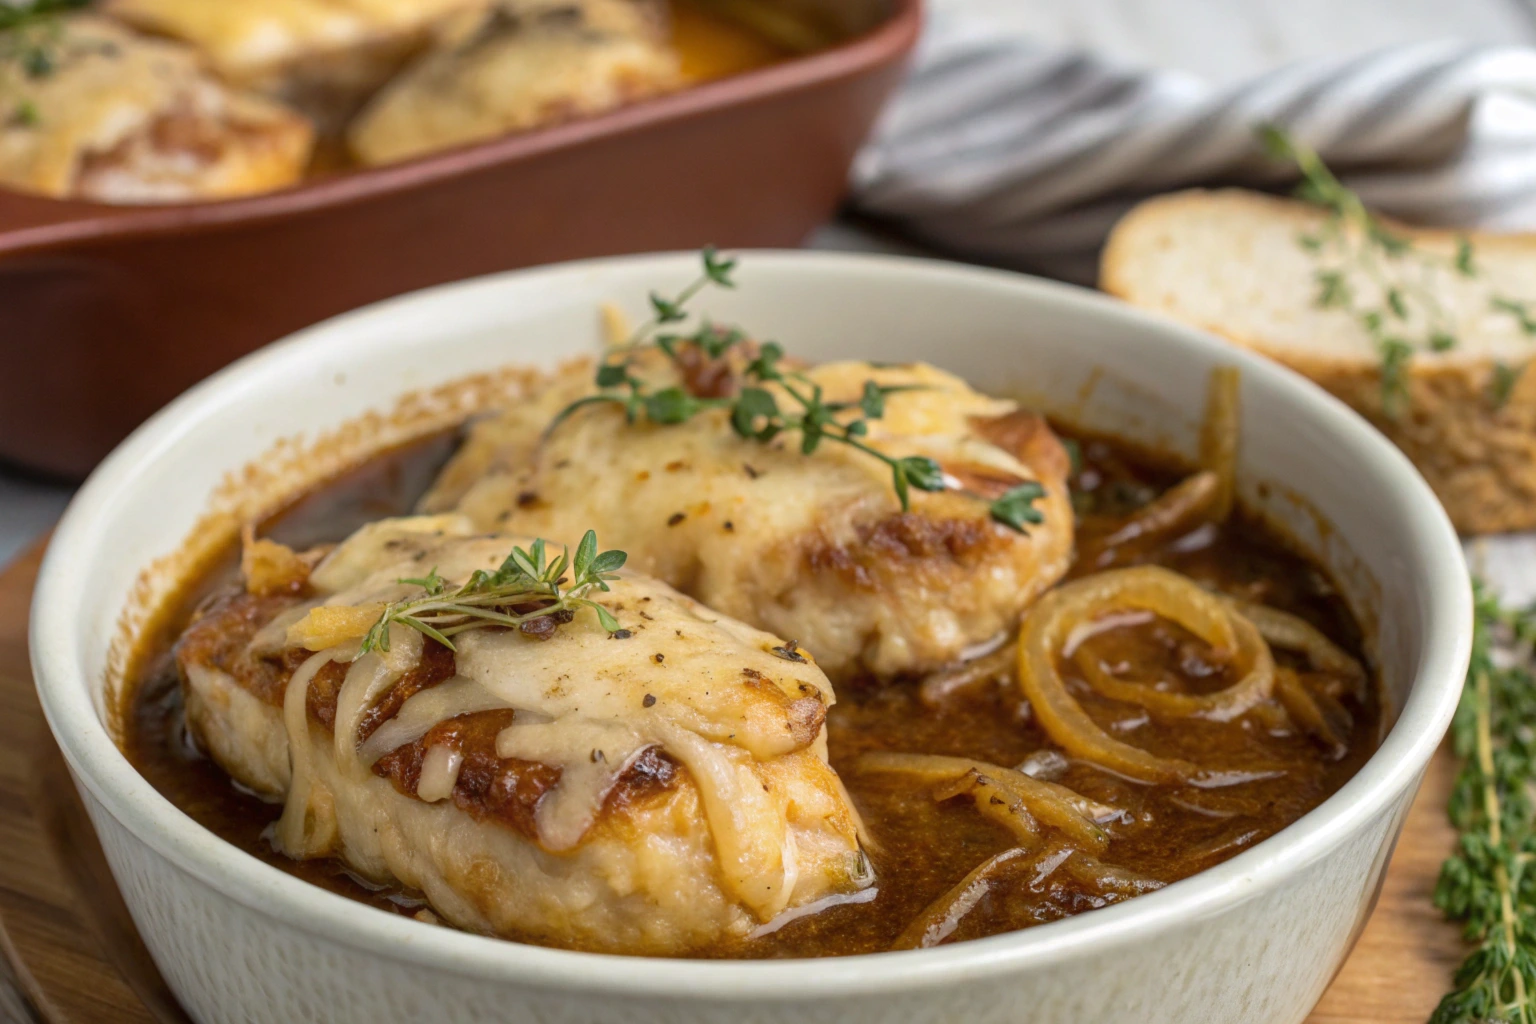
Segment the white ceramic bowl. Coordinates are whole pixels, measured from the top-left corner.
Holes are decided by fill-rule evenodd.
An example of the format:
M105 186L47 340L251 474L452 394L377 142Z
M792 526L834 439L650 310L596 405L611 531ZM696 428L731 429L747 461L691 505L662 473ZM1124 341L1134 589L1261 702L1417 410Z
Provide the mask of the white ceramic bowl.
M229 847L165 801L128 765L109 732L105 681L121 670L122 641L165 590L165 569L140 575L150 563L229 525L200 518L216 490L226 505L255 490L263 502L294 481L296 451L328 432L316 464L422 429L481 399L473 389L441 389L361 428L335 429L412 393L513 361L547 365L598 345L597 303L616 299L639 315L648 289L674 290L694 275L694 255L665 255L574 263L442 287L343 316L251 356L189 392L135 433L98 469L70 507L47 556L32 612L32 655L41 699L141 933L172 988L199 1021L296 1022L480 1021L853 1024L864 1021L1196 1022L1297 1023L1317 1000L1365 921L1411 796L1451 717L1469 654L1470 592L1458 540L1429 490L1401 454L1343 406L1288 371L1092 293L1010 274L920 261L807 253L755 253L744 256L736 292L709 294L702 305L810 358L926 359L1089 426L1192 453L1209 369L1231 363L1243 370L1244 496L1329 564L1373 634L1395 720L1377 755L1330 800L1272 838L1207 872L1123 904L1019 933L921 951L791 962L708 962L622 958L516 945L391 916L301 882ZM282 470L226 481L225 475L261 458Z

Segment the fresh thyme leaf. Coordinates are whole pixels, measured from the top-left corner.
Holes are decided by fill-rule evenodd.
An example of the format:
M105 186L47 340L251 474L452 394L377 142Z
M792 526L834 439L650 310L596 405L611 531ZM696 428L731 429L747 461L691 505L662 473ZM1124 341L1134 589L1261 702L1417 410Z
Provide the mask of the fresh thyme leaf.
M876 419L883 417L885 401L885 392L875 381L871 380L865 382L860 404L861 409L867 418Z
M771 393L761 388L744 386L739 393L731 415L732 427L740 437L761 442L766 442L776 436L780 429L779 421L781 416L777 402Z
M1442 999L1430 1024L1483 1024L1487 1022L1536 1023L1536 869L1536 844L1530 788L1536 780L1536 737L1528 726L1536 717L1536 677L1533 673L1532 639L1536 639L1536 609L1508 610L1480 584L1475 583L1472 656L1461 699L1451 726L1452 747L1462 763L1448 806L1449 818L1460 834L1458 851L1444 862L1434 893L1435 904L1450 918L1463 921L1465 938L1477 946L1455 974L1455 989Z
M712 282L724 288L735 288L731 276L738 262L735 258L722 257L714 246L705 246L701 253L705 276Z
M993 519L1021 532L1025 532L1024 524L1040 525L1044 520L1044 515L1032 504L1045 496L1045 488L1037 482L1029 481L1014 487L991 504L990 513Z
M589 574L597 586L604 591L608 590L605 581L609 575L616 572L623 567L627 560L627 553L617 550L612 550L598 554L592 560L589 567Z
M700 347L710 359L719 359L731 348L745 340L745 335L740 330L733 328L723 328L709 321L705 321L698 332L690 339L679 339L692 341ZM669 352L669 354L675 357L675 353Z
M778 343L770 341L760 345L757 357L746 367L746 375L762 381L776 381L781 379L781 375L777 368L777 364L784 357L784 351Z
M702 410L720 404L714 401L697 399L682 388L672 386L644 397L647 418L655 423L663 425L674 425L685 422Z
M897 465L910 484L917 489L929 492L939 492L944 490L946 486L942 469L936 461L928 457L912 456L898 460Z
M686 319L687 315L683 310L681 303L667 299L654 292L650 296L650 301L656 316L657 323L663 324L680 321Z
M395 623L412 629L454 651L453 636L469 630L494 626L516 628L541 619L539 635L548 637L580 607L592 607L603 629L613 635L621 628L610 612L587 596L594 591L609 591L608 582L627 560L625 552L614 550L598 553L596 532L588 530L573 555L567 548L551 562L545 540L537 539L525 550L515 546L494 573L476 569L462 585L453 590L435 568L424 578L399 578L399 584L422 588L422 594L389 604L364 637L359 652L388 651L390 628Z
M1429 342L1431 350L1438 352L1442 352L1447 351L1455 347L1456 343L1454 336L1442 331L1433 332Z
M577 548L572 564L574 573L579 577L585 576L589 571L594 560L597 556L597 540L595 531L589 530L584 535Z
M622 365L604 363L599 366L595 380L596 385L601 388L606 388L618 386L627 382L629 378L626 368Z
M594 610L603 629L611 635L622 632L618 622L610 612L603 606L594 602L583 602Z

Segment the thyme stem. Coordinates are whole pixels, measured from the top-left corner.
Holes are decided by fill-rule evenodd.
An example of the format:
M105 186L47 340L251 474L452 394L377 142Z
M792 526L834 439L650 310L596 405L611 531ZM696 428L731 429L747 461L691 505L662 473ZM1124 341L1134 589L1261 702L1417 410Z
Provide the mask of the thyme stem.
M1530 788L1536 773L1536 738L1530 727L1536 707L1536 676L1532 672L1531 640L1536 637L1536 610L1508 610L1478 585L1471 661L1463 696L1450 732L1455 753L1463 759L1447 812L1460 834L1459 850L1443 864L1434 902L1451 918L1465 921L1465 935L1476 947L1455 975L1455 988L1438 1005L1431 1024L1536 1023L1532 994L1536 987L1536 885L1529 868L1536 849Z
M786 433L799 433L801 453L811 456L823 440L837 442L879 460L890 469L893 489L904 513L910 509L910 489L941 492L949 487L940 464L926 456L893 457L860 439L868 434L869 422L883 418L886 398L913 386L886 386L867 379L858 402L825 402L821 387L803 373L779 367L784 351L775 342L764 342L740 373L741 384L734 398L701 398L677 386L653 390L630 370L634 353L651 346L678 362L684 345L710 359L719 359L747 338L739 329L725 330L706 320L693 335L655 334L661 326L688 319L684 307L710 283L731 289L736 261L707 248L702 252L703 274L670 299L653 292L649 298L655 314L624 343L608 351L595 374L596 393L575 400L558 413L545 430L546 438L573 414L586 406L605 404L619 405L632 425L642 417L660 427L684 423L705 410L727 409L732 430L741 438L765 444ZM991 519L1023 534L1025 525L1042 523L1044 517L1032 504L1046 494L1038 482L1025 480L989 505ZM775 385L800 409L787 413L766 385Z
M619 632L620 626L607 609L585 595L595 591L609 591L608 583L627 560L624 551L598 552L595 532L588 530L573 555L568 549L552 561L547 558L545 541L537 539L526 551L516 546L495 572L476 570L464 584L452 590L435 569L424 579L399 579L400 583L420 587L423 594L389 604L362 640L361 652L388 651L390 625L397 624L413 629L453 650L452 636L470 630L492 626L519 628L540 619L550 619L551 633L564 613L572 614L581 607L591 607L608 633Z

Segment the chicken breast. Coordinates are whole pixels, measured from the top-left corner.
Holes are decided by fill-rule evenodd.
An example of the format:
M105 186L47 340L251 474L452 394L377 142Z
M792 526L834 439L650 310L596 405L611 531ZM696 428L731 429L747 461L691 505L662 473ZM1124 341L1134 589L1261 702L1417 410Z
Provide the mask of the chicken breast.
M399 580L432 571L456 584L504 562L513 540L474 534L467 519L454 515L383 521L360 530L290 586L257 586L219 601L188 629L177 647L189 725L202 747L242 784L285 803L274 845L293 858L336 856L367 877L420 889L440 915L463 928L574 948L654 955L683 953L745 936L777 916L854 896L873 881L854 812L826 757L825 717L834 690L813 662L778 639L713 612L655 580L622 573L597 597L623 628L611 635L591 609L516 629L486 627L454 636L455 650L395 621L388 629L388 648L359 653L364 632L388 603L425 592Z
M222 79L275 97L302 110L327 134L336 133L361 104L454 17L482 10L490 0L106 0L105 11L139 28L180 40L197 48Z
M868 381L890 388L882 418L870 420L864 443L894 458L928 455L944 468L946 489L938 493L912 492L910 510L902 511L886 464L867 453L827 441L805 456L797 433L783 434L766 444L737 436L726 408L707 409L678 426L628 422L622 409L610 404L586 405L550 431L556 413L593 390L590 365L569 368L540 394L479 423L422 504L425 510L459 509L480 527L570 540L590 526L629 553L632 564L722 613L801 643L834 680L865 670L883 677L926 672L953 662L1016 629L1019 613L1066 572L1074 543L1067 453L1042 419L1011 402L979 394L957 377L924 364L893 366L844 361L805 369L807 388L821 388L826 401L858 403ZM631 367L655 389L678 384L703 397L732 393L735 371L729 361L672 360L646 349ZM1033 504L1044 520L1022 533L992 519L989 502L1028 480L1042 484L1045 496ZM782 408L793 403L775 386Z
M0 185L51 196L117 203L177 202L228 197L273 190L297 181L308 161L314 135L305 119L272 101L231 90L203 71L193 51L174 43L139 36L105 19L76 15L39 30L36 60L0 62L0 96L11 105L0 119Z
M394 162L461 145L597 113L680 87L682 78L676 53L666 44L658 5L638 0L502 0L470 33L428 54L390 83L349 128L350 147L358 160L369 165Z

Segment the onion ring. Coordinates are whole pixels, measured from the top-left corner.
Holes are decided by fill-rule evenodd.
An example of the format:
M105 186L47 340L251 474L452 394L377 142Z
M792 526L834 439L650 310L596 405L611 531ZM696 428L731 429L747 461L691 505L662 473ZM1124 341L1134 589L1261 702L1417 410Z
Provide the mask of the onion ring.
M1196 695L1166 692L1145 684L1118 678L1108 672L1081 647L1071 659L1095 690L1112 699L1133 704L1167 716L1198 717L1219 722L1230 721L1261 703L1265 696L1260 693L1264 675L1269 675L1272 690L1273 659L1259 630L1241 616L1233 616L1232 623L1237 640L1236 660L1253 666L1247 674L1234 685L1214 694Z
M1154 565L1103 572L1062 586L1046 594L1024 616L1019 647L1019 683L1047 734L1069 754L1138 780L1148 782L1177 782L1193 777L1200 769L1185 760L1161 757L1114 739L1099 727L1068 692L1055 662L1077 627L1103 614L1131 610L1151 611L1183 626L1212 646L1232 651L1246 671L1235 685L1212 695L1169 695L1138 684L1113 679L1139 704L1157 703L1177 713L1195 715L1217 721L1229 721L1271 697L1274 679L1273 658L1256 628L1222 600L1181 575Z

